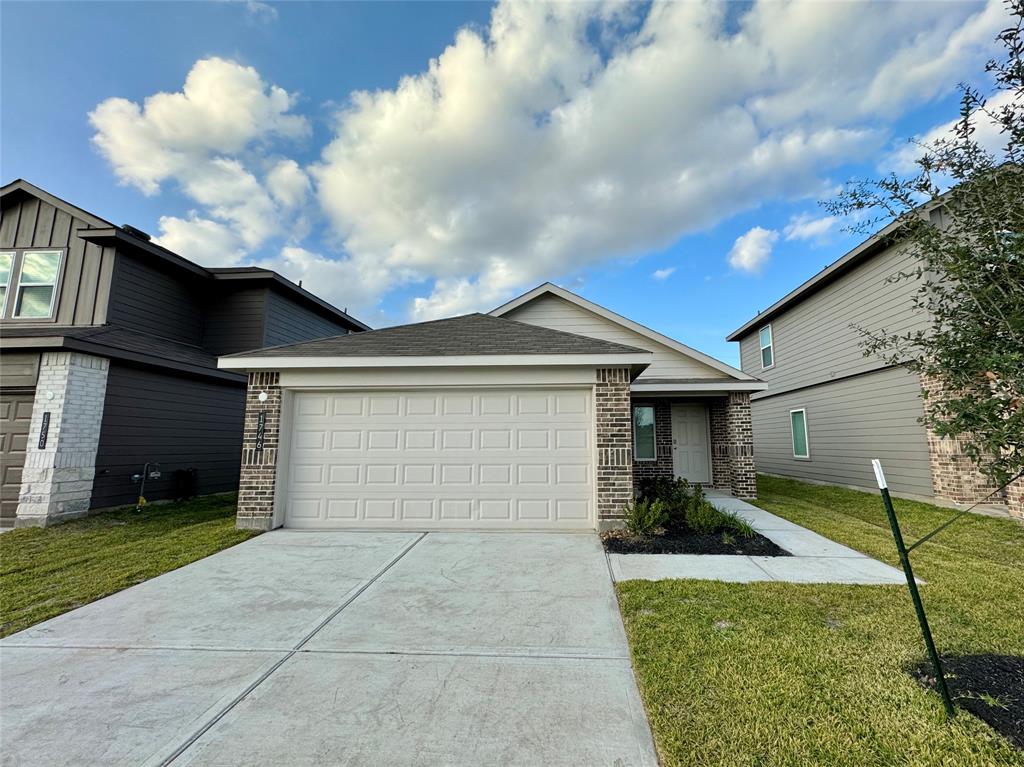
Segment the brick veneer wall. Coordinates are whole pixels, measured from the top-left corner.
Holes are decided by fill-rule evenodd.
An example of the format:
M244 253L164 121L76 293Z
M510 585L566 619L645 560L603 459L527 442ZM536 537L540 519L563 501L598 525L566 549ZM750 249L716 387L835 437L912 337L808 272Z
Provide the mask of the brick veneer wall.
M272 529L281 418L281 392L278 372L258 372L249 374L244 425L242 455L236 528L266 530ZM265 412L264 444L262 450L256 450L258 420L260 411ZM264 391L267 395L266 401L260 403L259 396Z
M979 471L975 463L966 455L961 440L939 436L929 429L926 429L933 489L935 497L961 504L977 503L991 494L996 487L986 476ZM1008 510L1013 516L1024 518L1024 480L1017 480L1004 490L987 499L987 503L1006 504ZM930 395L923 398L924 409L929 412L931 398L944 396L946 389L944 382L935 377L920 375L922 390Z
M707 403L711 434L712 476L711 487L729 492L742 498L756 497L756 476L754 466L749 394L734 393L729 396L711 400ZM657 461L634 461L633 467L634 481L638 483L645 478L674 476L672 449L671 401L646 402L636 399L632 405L655 404L655 433L657 448Z
M733 495L739 498L756 498L756 474L753 455L753 440L749 392L730 392L724 402L721 413L717 418L718 422L717 427L713 428L712 451L712 463L728 466L729 475L728 488ZM716 430L718 439L714 439Z
M715 400L708 405L709 411L712 453L712 484L714 488L731 492L731 463L728 452L727 406L728 400L723 398Z
M632 423L629 368L624 368L597 369L595 393L596 444L597 452L597 507L599 523L622 518L624 505L633 500Z
M633 464L634 483L638 483L643 480L659 477L666 477L671 478L674 474L672 447L671 403L667 401L653 401L633 400L632 407L643 406L654 406L655 428L656 460L644 461L635 460Z
M1024 478L1020 478L1010 484L1006 489L1006 497L1007 509L1011 516L1024 520Z
M73 352L46 352L41 357L16 518L15 526L44 526L89 514L109 365L109 359ZM43 414L48 412L50 416L45 447L39 448L39 442Z

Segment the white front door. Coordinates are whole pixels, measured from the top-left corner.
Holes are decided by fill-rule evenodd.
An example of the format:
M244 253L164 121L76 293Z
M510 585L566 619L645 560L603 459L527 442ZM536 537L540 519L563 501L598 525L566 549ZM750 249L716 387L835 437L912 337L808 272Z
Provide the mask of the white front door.
M588 389L461 389L393 391L313 391L295 393L285 495L285 526L300 528L330 528L578 530L596 528L594 496L592 391Z
M707 406L700 404L672 404L671 409L673 462L675 475L691 482L710 483L711 479L710 474L709 435Z

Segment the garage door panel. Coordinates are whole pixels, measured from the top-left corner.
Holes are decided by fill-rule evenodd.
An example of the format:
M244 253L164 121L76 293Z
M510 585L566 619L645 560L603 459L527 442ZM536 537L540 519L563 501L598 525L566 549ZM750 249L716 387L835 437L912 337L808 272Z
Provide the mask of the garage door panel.
M362 527L443 529L464 527L492 529L576 529L593 527L594 520L590 389L573 390L537 390L427 391L295 393L293 434L285 500L287 525L299 527Z

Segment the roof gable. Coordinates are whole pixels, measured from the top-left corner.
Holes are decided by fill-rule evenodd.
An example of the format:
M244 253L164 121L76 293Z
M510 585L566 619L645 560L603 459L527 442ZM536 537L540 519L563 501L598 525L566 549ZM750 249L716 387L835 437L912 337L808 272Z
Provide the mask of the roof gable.
M5 199L11 196L29 196L37 198L70 215L87 223L93 227L108 227L113 225L109 222L54 195L22 179L17 179L0 188L0 199Z
M743 381L759 380L712 357L550 283L546 283L493 310L490 315L520 320L540 326L551 327L637 346L654 353L654 361L640 378L676 379L729 378Z
M437 357L589 355L630 355L645 354L644 350L613 342L596 339L482 314L471 314L457 317L392 327L267 348L228 356L251 358L314 357L344 357L367 358L390 357Z

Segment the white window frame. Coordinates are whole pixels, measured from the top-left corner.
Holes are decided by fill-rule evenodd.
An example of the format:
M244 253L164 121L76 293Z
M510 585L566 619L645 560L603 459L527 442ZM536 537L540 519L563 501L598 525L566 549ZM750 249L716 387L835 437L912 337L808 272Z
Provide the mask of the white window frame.
M775 364L774 345L774 334L772 325L770 323L758 329L759 347L759 353L761 368L763 370L774 368ZM766 366L764 362L763 350L767 348L771 350L771 364ZM762 345L762 332L767 329L768 330L769 342L767 346Z
M64 250L53 248L26 248L17 253L15 262L12 266L12 275L6 296L14 295L14 303L11 312L11 319L22 321L44 321L53 319L64 259ZM21 280L24 261L26 256L36 254L57 254L57 262L53 282L25 282ZM20 307L18 301L21 287L47 287L52 287L52 291L47 314L43 316L22 316L18 314ZM17 273L14 272L13 266L17 266Z
M0 319L3 319L6 315L7 304L12 291L12 286L15 276L15 268L18 263L17 252L4 250L0 252L0 256L11 255L11 265L9 270L5 293L2 302L0 302Z
M654 405L632 405L631 414L633 437L633 459L637 462L653 462L658 460L657 435L657 418ZM653 422L652 426L654 430L653 449L653 455L649 458L639 458L636 448L638 444L637 440L635 411L641 408L647 408L651 410Z
M809 440L809 433L806 408L797 408L789 411L789 421L791 436L791 450L794 459L803 460L810 460L811 454ZM795 433L792 415L798 412L802 414L802 419L804 436L804 440L806 451L806 455L800 455L795 452L796 445L795 440Z

